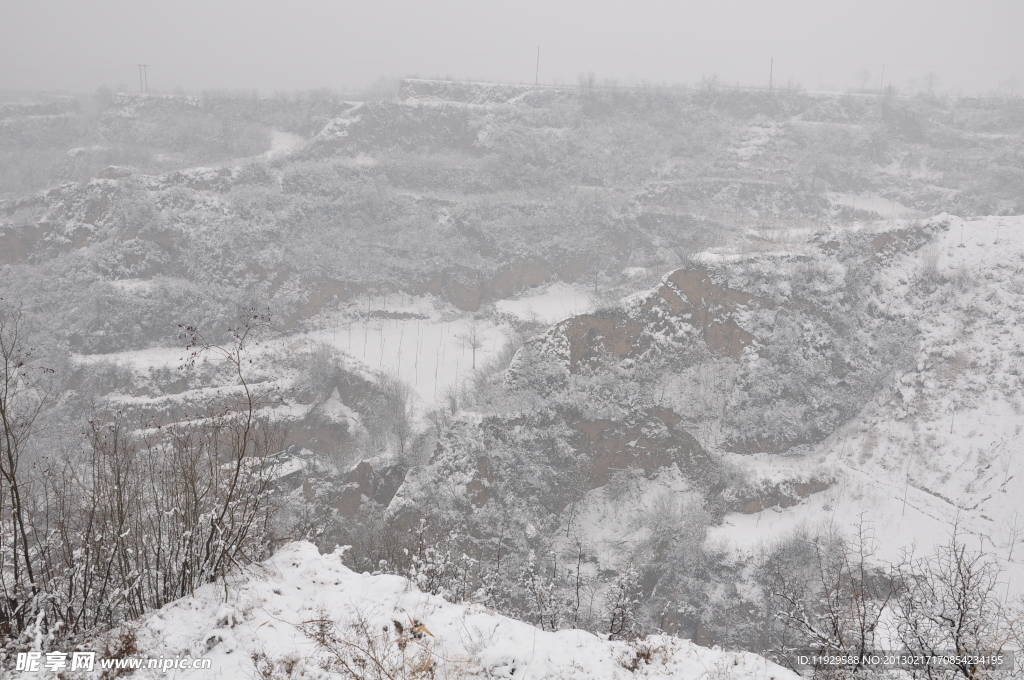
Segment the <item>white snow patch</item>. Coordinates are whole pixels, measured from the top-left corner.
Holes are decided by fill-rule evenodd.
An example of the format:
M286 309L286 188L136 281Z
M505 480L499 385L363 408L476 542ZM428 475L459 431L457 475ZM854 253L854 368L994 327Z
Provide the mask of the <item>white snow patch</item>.
M510 314L520 319L534 321L545 324L553 324L572 316L589 312L595 307L592 297L585 291L578 287L563 283L555 283L538 293L525 293L514 299L498 301L495 305L499 312Z
M833 205L849 207L853 209L871 212L888 219L910 219L923 217L924 213L872 192L858 193L827 192L826 196Z
M210 670L178 670L174 676L180 680L215 677L227 680L249 680L257 675L252 655L262 655L267 662L291 661L295 678L331 677L318 669L327 656L301 629L304 622L321 621L342 636L352 635L352 625L362 618L369 634L391 644L398 658L396 622L405 630L422 624L421 637L407 640L406 652L430 655L439 677L540 679L557 677L569 679L655 678L691 680L722 674L734 679L795 680L798 676L754 654L708 649L671 636L653 636L634 642L609 641L580 630L543 631L525 623L495 614L479 604L451 604L439 597L420 592L413 583L399 576L355 574L342 564L342 551L322 555L308 542L288 544L272 558L229 586L227 599L222 585L212 584L143 618L139 626L140 656L210 658L213 664ZM142 669L133 678L166 678L162 671ZM637 660L639 649L651 649L650 661Z
M266 158L271 159L286 156L298 148L304 143L304 139L300 136L295 134L281 131L275 131L272 137L270 149L263 154Z

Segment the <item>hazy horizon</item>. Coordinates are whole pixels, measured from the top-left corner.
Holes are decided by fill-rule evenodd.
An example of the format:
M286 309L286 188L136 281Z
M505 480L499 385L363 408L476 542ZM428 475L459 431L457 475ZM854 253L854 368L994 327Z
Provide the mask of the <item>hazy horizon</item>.
M170 6L119 1L100 4L11 2L0 32L0 89L90 92L101 86L139 90L139 63L144 64L150 92L197 91L211 88L256 89L263 93L321 88L362 89L378 79L417 76L513 82L573 83L580 73L593 72L599 81L693 84L713 75L723 84L767 85L770 76L779 88L791 83L811 90L893 86L903 91L921 91L934 73L938 92L1020 92L1024 83L1024 43L1016 35L1024 24L1024 4L1006 0L970 3L912 1L819 3L789 0L771 6L749 0L701 4L536 2L489 6L457 0L434 3L345 4L309 0L297 3L183 2Z

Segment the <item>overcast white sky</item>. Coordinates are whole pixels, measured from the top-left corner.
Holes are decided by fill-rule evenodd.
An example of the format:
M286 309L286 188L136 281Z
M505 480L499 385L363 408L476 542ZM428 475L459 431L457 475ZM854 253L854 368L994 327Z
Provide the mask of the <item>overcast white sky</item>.
M773 56L775 83L784 85L791 79L809 89L878 85L885 63L884 84L912 89L928 72L935 72L943 90L981 93L998 87L1024 89L1024 0L707 0L700 2L635 0L630 2L533 0L490 2L479 0L377 1L269 0L0 0L0 88L91 91L100 85L138 87L138 63L147 63L150 89L258 88L262 93L324 87L341 89L362 87L380 77L447 76L498 81L533 82L538 45L540 49L540 82L574 82L580 73L593 71L599 79L690 84L713 74L726 83L766 83Z

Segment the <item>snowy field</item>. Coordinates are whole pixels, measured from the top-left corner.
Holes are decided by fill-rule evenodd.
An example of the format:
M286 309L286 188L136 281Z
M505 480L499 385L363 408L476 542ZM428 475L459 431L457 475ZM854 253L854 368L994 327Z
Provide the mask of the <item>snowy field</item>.
M481 369L501 351L511 331L507 324L488 318L477 319L474 329L478 338L475 361L470 339L474 331L473 316L455 314L451 309L428 297L390 296L386 298L370 298L369 303L353 303L347 310L325 319L326 329L301 335L310 342L325 343L345 353L369 371L383 371L398 375L411 386L419 405L428 407L441 399L447 389L470 379L475 369ZM592 308L591 298L579 288L560 282L512 300L498 301L495 306L498 314L508 314L523 320L551 324Z
M470 340L475 325L472 316L457 312L435 298L392 295L385 298L379 296L354 302L342 311L322 314L314 322L320 329L269 340L251 349L253 354L271 358L274 354L309 350L319 344L331 346L348 357L347 365L368 374L383 372L397 375L413 389L416 413L420 413L442 399L446 390L471 378L475 368L482 368L500 352L510 333L510 327L503 321L483 317L476 321L477 348L474 355ZM552 324L572 315L589 311L593 305L591 297L578 287L557 283L511 300L499 301L495 306L499 315L510 315L525 321ZM79 364L107 361L132 367L139 375L162 368L177 369L184 354L180 348L157 347L147 349L108 354L74 355Z
M826 197L835 206L848 207L855 211L866 211L874 213L885 219L910 219L924 217L923 213L886 198L876 193L858 193L826 192Z
M411 386L421 404L431 404L441 397L447 388L469 378L473 372L473 351L465 339L470 331L471 321L462 317L449 321L436 317L399 319L372 317L368 319L338 318L335 328L308 333L300 336L311 342L324 343L346 353L369 371L383 371L398 375ZM507 336L507 327L488 323L478 325L479 346L475 353L475 365L481 367L500 350ZM408 313L407 309L399 308L399 313Z
M533 321L544 324L550 325L572 316L589 312L595 307L592 297L583 289L564 283L554 283L541 292L522 295L514 299L498 301L495 306L499 312L509 314L525 321Z

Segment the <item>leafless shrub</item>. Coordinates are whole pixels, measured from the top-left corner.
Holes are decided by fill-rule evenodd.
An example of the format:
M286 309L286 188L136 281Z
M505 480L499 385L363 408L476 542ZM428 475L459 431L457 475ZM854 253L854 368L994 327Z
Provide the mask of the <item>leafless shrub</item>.
M426 417L431 424L437 437L441 437L447 430L451 423L451 418L448 412L443 408L434 408L426 411Z
M779 546L765 564L766 594L771 615L781 624L783 630L772 646L779 660L785 662L788 658L786 652L795 648L812 649L818 654L849 654L859 659L872 652L880 639L882 614L897 595L897 581L873 567L877 546L870 527L861 519L853 540L848 542L832 526L814 535L796 535L788 543ZM843 668L823 668L818 671L856 673L865 669L859 660Z
M639 611L640 605L640 574L633 561L629 560L618 573L610 588L606 591L604 600L605 608L606 631L611 639L635 639L640 633Z
M297 381L297 385L303 388L312 390L318 399L325 399L331 397L326 391L338 374L340 369L338 351L329 344L320 342L311 347L300 370Z
M950 540L930 555L916 559L910 557L898 566L897 571L903 588L894 602L896 618L896 637L904 648L914 655L954 654L959 658L955 664L938 667L928 666L924 671L927 678L960 678L975 680L994 674L992 666L974 661L970 657L998 652L1013 642L1019 625L1013 614L1005 610L996 593L1000 572L996 561L980 552L968 550L963 543L958 527L954 525Z
M927 283L935 284L939 282L938 262L940 255L940 249L938 244L930 244L921 250L921 278Z
M266 396L247 381L248 347L268 321L263 315L249 314L221 345L206 342L189 328L190 361L208 352L221 356L238 377L239 400L233 405L164 427L156 423L130 423L120 414L94 419L86 430L84 451L72 457L51 456L37 461L36 476L39 480L30 499L15 485L21 504L32 500L32 512L24 514L24 529L4 525L0 545L20 548L4 561L28 553L30 570L2 570L0 577L5 592L2 635L9 640L29 631L29 612L46 632L71 639L111 627L188 594L203 585L223 578L231 569L266 556L264 536L271 513L269 482L275 454L283 449L283 430L259 410ZM6 471L3 495L10 498L10 480L19 481L17 452L9 447L17 432L4 439ZM10 542L11 527L18 542Z
M269 657L264 651L254 651L249 655L258 680L290 680L304 675L305 665L296 654L290 654L276 659Z
M101 656L108 659L124 659L133 657L139 652L137 632L134 626L127 625L103 637ZM131 669L119 668L108 668L101 671L99 676L100 680L110 680L131 673Z
M712 94L718 91L720 84L718 74L713 74L709 76L705 74L702 74L700 82L698 86L700 92L707 94Z
M953 278L956 290L962 293L969 291L975 284L974 276L969 272L967 266L962 266L957 269Z
M956 664L927 663L913 670L913 676L932 680L960 678L974 680L1005 675L1007 670L971 657L999 653L1024 639L1020 612L1001 604L996 592L1001 570L994 559L965 547L958 527L954 524L950 541L925 557L906 556L894 565L879 564L874 554L876 545L869 528L861 521L852 540L847 540L830 527L819 533L802 532L776 547L762 563L762 576L770 617L782 625L766 647L781 663L789 662L788 650L809 649L818 654L843 654L859 660L877 650L884 639L900 646L908 655L922 658L957 655ZM879 672L854 661L846 667L817 668L815 673L838 677Z
M466 385L453 384L448 386L444 389L442 394L444 406L451 415L455 415L459 411L468 407L472 402L472 397Z
M410 414L412 392L410 386L396 374L386 373L381 375L378 381L378 387L380 391L380 398L375 415L380 424L381 434L388 438L393 438L397 446L397 452L399 456L403 456L412 433L412 426Z
M340 673L342 677L354 680L414 680L437 677L438 667L444 660L433 651L433 635L421 622L407 618L404 622L398 617L381 627L371 622L365 612L359 611L349 624L341 626L326 617L323 611L318 619L305 622L299 627L305 635L315 642L322 655L319 664L323 670Z

